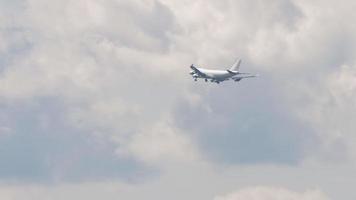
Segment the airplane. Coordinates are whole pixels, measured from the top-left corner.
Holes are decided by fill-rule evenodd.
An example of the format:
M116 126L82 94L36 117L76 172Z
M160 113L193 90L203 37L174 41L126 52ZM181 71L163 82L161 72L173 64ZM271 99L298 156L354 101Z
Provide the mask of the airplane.
M205 82L209 82L207 81L209 80L218 84L221 82L228 80L232 80L236 82L238 82L245 78L259 77L258 76L260 75L255 74L245 73L241 73L239 70L242 61L241 60L237 60L232 66L230 69L226 70L214 70L195 67L193 63L190 67L192 70L190 73L195 81L197 81L199 77L200 78L205 80Z

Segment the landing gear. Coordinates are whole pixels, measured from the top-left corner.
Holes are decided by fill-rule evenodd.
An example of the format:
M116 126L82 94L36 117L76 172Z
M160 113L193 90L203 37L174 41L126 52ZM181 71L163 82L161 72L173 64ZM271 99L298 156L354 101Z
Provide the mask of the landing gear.
M197 79L194 79L194 81L197 81Z
M219 84L220 82L220 81L213 79L211 79L210 82Z
M205 79L205 82L209 81L207 80L209 79Z

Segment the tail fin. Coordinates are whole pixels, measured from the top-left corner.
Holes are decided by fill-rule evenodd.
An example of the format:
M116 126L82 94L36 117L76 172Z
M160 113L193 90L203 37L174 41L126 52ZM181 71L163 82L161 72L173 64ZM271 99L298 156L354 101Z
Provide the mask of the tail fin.
M238 72L242 61L240 59L236 61L232 66L230 70L230 71L237 72Z

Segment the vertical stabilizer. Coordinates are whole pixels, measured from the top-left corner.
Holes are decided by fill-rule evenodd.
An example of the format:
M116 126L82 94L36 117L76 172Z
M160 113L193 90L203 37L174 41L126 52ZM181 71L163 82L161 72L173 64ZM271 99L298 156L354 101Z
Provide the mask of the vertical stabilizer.
M231 71L235 72L239 72L239 69L242 61L240 60L242 59L238 59L232 66L230 70Z

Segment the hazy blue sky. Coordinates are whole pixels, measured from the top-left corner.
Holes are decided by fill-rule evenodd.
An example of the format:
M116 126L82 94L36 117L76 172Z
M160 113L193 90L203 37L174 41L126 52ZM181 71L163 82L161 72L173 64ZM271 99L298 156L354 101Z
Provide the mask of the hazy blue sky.
M241 200L328 200L335 199L354 200L356 196L356 77L355 59L356 41L356 2L349 0L272 0L268 1L250 0L195 0L0 0L0 199L11 200L125 199L130 200L148 199ZM199 66L222 69L229 68L236 58L243 58L242 71L260 73L261 77L236 83L226 81L220 85L193 81L189 74L189 66L193 63Z

